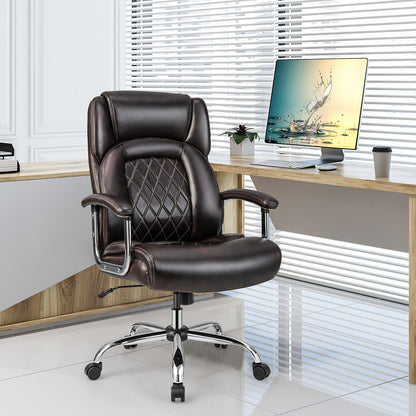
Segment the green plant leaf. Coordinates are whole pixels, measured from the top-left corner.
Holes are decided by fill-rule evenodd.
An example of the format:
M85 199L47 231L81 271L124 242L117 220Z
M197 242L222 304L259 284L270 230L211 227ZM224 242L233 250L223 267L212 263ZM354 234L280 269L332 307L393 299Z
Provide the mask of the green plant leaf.
M259 137L258 134L259 133L253 132L248 132L247 135L250 141L252 142Z
M245 134L238 134L234 133L232 136L236 144L240 144L241 143L246 139L247 135Z
M236 144L240 144L241 143L247 138L252 142L259 137L257 132L249 132L250 128L248 128L244 125L239 125L238 127L234 127L232 131L226 131L220 134L222 135L226 135L231 138L232 137ZM243 130L245 131L240 131Z

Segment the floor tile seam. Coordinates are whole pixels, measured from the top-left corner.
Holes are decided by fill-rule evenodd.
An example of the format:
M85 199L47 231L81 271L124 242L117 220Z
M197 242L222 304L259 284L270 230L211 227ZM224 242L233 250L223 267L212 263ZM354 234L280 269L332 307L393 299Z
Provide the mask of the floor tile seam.
M5 382L16 379L31 376L33 376L45 373L75 366L80 365L86 364L90 361L83 361L79 362L76 362L56 367L40 370L15 376L4 378L6 379L1 379L0 382Z
M406 376L404 377L400 377L396 378L386 381L367 387L363 388L350 392L335 396L328 399L322 400L318 402L287 411L280 413L276 414L279 416L289 414L304 409L315 406L332 401L344 398L358 393L385 385L406 378ZM388 416L388 414L385 415ZM384 412L379 412L382 413Z
M59 366L32 372L10 377L4 378L5 379L0 379L0 383L4 381L5 382L15 379L30 376L34 376L40 374L58 370L75 366L83 366L94 361L92 360L87 360L83 361L79 361ZM132 360L138 364L143 365L146 367L152 367L150 364L148 365L142 361L137 360L128 356L135 352L133 351L126 352L125 350L120 353L111 355L103 358L108 359L126 357ZM83 375L83 370L81 367L80 376L81 378ZM150 348L158 348L157 346Z
M73 366L87 364L93 362L93 359L73 362L63 365L44 369L30 372L0 379L0 382L6 381L18 378L39 374L43 373ZM103 357L104 360L116 357L127 357L135 351L121 351L118 353L113 353L109 355ZM160 346L154 346L152 347L148 347L145 349L156 348ZM136 362L143 363L142 361L136 360Z

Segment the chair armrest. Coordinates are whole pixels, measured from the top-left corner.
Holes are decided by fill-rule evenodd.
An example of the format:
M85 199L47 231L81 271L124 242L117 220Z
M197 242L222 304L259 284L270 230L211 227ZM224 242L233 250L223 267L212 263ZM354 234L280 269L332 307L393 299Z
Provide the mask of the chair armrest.
M275 209L278 205L278 201L273 197L265 193L256 190L240 189L230 189L220 193L222 200L235 199L240 199L249 202L253 203L265 209Z
M81 201L82 208L91 205L92 223L92 234L95 260L100 270L120 277L126 275L129 269L132 260L131 249L132 242L131 239L131 223L134 210L130 202L118 197L108 194L92 194ZM101 250L99 242L98 219L98 211L95 206L101 206L109 209L119 217L123 219L124 237L124 250L125 252L124 261L122 265L110 263L103 260L101 256Z
M81 201L82 208L91 205L97 205L102 206L109 209L113 212L119 217L123 218L127 218L133 216L134 210L130 202L118 197L108 194L92 194Z

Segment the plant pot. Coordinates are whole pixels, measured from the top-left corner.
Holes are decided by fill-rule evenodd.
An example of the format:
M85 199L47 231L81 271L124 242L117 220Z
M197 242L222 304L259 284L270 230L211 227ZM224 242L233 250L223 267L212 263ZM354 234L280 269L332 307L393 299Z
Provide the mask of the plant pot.
M250 141L249 139L245 139L242 143L238 144L237 145L232 137L230 140L230 155L233 156L243 156L254 155L254 141Z

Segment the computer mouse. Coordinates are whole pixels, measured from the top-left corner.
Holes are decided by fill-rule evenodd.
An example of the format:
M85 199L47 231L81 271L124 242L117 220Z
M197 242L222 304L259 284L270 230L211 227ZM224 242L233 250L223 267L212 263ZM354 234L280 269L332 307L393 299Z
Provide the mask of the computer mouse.
M336 170L337 168L337 166L332 164L326 164L322 165L319 165L317 166L318 170L323 171L329 171Z

